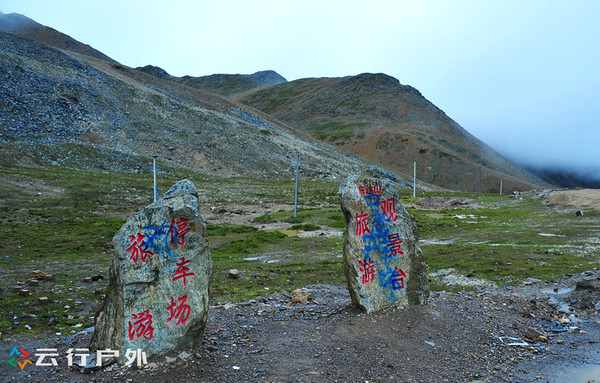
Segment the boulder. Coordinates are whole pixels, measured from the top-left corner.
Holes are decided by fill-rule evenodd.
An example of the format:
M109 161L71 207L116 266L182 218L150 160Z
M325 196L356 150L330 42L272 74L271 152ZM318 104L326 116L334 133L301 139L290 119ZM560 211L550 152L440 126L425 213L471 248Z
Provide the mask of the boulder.
M408 305L426 305L429 289L426 268L422 252L418 244L418 235L415 221L404 208L393 185L389 180L366 177L362 175L355 175L349 177L339 188L341 206L347 222L344 238L343 252L344 256L344 269L352 302L368 313L380 310L387 307L404 307Z
M139 349L149 358L200 344L207 320L208 308L208 293L212 264L208 246L206 225L199 211L198 195L195 186L188 179L175 184L163 197L129 219L113 238L114 254L109 272L109 286L103 305L96 318L95 329L90 346L90 350L117 350L119 354L116 360L122 364L127 352L133 352Z

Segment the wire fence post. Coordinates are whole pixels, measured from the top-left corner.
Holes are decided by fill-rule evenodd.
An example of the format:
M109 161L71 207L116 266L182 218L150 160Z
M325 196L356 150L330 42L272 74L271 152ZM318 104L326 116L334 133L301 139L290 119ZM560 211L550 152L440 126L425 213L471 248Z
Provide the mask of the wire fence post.
M481 164L479 164L479 198L481 198L482 190L482 183Z
M416 197L416 162L414 162L413 177L413 199L417 198Z
M294 218L298 217L297 216L298 193L298 191L299 171L299 152L297 151L296 174L295 180L295 197L294 214Z
M158 198L157 180L156 171L156 155L153 155L153 171L154 189L154 202L156 202Z

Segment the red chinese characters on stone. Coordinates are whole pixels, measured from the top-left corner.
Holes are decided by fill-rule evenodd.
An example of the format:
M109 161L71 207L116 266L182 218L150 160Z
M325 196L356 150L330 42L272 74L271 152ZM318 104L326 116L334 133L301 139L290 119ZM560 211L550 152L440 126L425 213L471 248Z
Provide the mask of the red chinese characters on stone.
M188 219L180 218L176 224L174 219L171 222L171 226L169 230L171 236L171 240L172 246L176 241L180 246L184 246L185 242L185 236L191 229L187 227Z
M143 264L146 260L147 256L155 255L152 252L147 250L146 244L145 240L146 238L144 234L138 233L137 236L132 235L128 236L132 245L125 251L132 254L129 259L133 260L134 264L138 264L137 263L139 259Z
M393 233L395 234L389 234L388 237L389 242L388 245L389 251L390 249L391 256L404 255L404 252L401 251L401 244L404 242L399 239L399 234L397 233Z
M359 265L361 266L359 270L362 274L362 284L368 284L373 282L374 280L374 276L376 271L374 265L374 261L368 257L367 257L362 261L358 261Z
M380 194L382 193L382 189L381 185L368 185L364 186L358 186L358 189L361 196L363 196L371 194Z
M396 215L395 199L391 198L381 202L381 204L380 202L381 208L385 215L385 217L393 222L396 222L398 217Z
M406 275L402 270L397 267L396 266L390 278L391 280L393 290L397 290L405 288L404 287L404 280L407 276Z
M186 261L184 257L180 257L180 262L175 265L179 266L175 272L175 276L172 280L172 281L176 281L182 279L183 279L183 283L185 287L186 285L186 277L190 276L194 276L195 274L189 271L190 269L185 266L191 262L187 260Z
M143 337L148 340L152 340L154 329L152 326L152 316L149 312L149 310L146 310L138 314L132 314L132 320L129 321L129 339L132 340L137 336L137 338Z
M360 216L358 213L354 217L356 221L356 228L355 235L357 236L361 236L365 234L366 233L370 233L370 229L368 227L368 214L364 214L361 210Z
M178 298L179 306L178 304L177 308L174 300L171 296L171 305L167 309L171 314L168 320L167 318L167 323L173 319L177 319L176 326L186 323L190 315L191 310L190 306L185 304L187 300L187 296L182 297Z

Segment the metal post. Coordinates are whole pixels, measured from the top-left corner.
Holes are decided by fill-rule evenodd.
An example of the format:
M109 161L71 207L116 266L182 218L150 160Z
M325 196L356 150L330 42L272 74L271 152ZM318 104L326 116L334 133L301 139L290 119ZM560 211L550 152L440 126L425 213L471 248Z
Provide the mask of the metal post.
M295 219L297 217L297 213L298 193L298 189L299 169L299 153L297 150L297 158L296 169L295 188L295 198L294 215Z
M158 198L157 180L156 173L156 155L153 155L153 170L154 188L154 202L156 202Z
M416 198L416 162L414 162L413 181L413 199Z
M501 176L500 185L500 195L502 195L503 183L503 176Z
M479 198L481 198L482 191L481 178L481 164L479 164Z

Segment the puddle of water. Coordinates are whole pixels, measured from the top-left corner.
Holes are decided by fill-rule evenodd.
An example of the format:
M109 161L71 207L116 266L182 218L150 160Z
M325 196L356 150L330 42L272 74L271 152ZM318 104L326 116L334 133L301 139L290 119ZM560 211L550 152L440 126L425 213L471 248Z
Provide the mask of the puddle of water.
M588 382L593 380L600 381L600 365L585 365L574 368L566 369L557 376L550 381L553 383L569 383Z
M557 290L559 291L554 291L554 289L545 289L539 290L540 294L551 295L558 295L567 294L572 292L575 290L575 286L569 286L571 287L561 288Z
M452 244L453 242L453 240L420 240L419 243L421 245L445 245Z
M468 218L473 219L477 217L475 215L467 214L463 214L465 215L459 214L461 215L454 215L453 218L464 219Z

